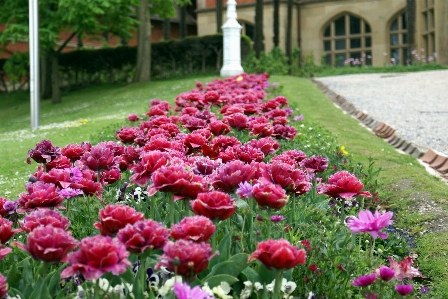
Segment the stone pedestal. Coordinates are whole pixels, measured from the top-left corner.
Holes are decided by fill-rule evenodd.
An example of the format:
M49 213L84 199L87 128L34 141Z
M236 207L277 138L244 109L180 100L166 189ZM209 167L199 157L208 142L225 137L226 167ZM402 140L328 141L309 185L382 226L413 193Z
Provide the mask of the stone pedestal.
M223 43L224 47L223 52L223 65L220 72L220 76L234 76L243 73L244 71L241 65L241 44L240 46L241 30L242 26L236 20L237 16L236 11L236 0L227 0L227 11L226 15L227 19L223 26L221 27L223 31Z

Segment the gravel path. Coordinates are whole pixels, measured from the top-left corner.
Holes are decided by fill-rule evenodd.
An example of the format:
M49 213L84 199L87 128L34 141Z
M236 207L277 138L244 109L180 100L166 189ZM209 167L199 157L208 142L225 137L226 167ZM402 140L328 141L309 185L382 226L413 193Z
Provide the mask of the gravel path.
M316 78L335 92L346 98L350 102L359 110L363 111L376 120L384 122L396 130L397 134L416 145L424 152L430 148L448 156L448 70L406 73L372 74L350 75Z

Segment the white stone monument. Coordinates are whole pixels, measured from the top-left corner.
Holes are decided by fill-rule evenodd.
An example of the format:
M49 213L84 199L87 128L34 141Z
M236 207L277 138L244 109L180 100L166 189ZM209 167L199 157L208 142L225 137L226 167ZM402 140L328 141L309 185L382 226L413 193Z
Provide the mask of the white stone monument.
M236 0L227 0L227 10L226 15L227 19L223 26L221 27L223 31L223 44L224 48L223 59L223 65L220 71L220 76L234 76L243 73L244 71L241 65L240 41L241 31L242 26L237 22L236 4Z

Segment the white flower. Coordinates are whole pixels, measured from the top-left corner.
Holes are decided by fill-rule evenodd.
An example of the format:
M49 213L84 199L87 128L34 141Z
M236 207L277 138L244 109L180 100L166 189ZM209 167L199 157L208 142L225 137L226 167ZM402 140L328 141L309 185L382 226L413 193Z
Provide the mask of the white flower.
M315 297L314 298L314 293L312 292L311 291L308 295L307 299L314 299Z
M206 292L211 296L213 296L213 292L208 285L208 284L209 283L205 282L203 287L201 289L205 292Z
M291 281L287 281L284 277L282 280L281 290L283 293L290 294L295 290L297 286L295 282Z
M182 282L182 277L180 276L174 276L166 281L164 285L160 288L159 287L158 293L163 296L167 295L173 288L175 282Z
M245 299L249 298L252 292L252 282L248 281L246 281L244 282L245 288L241 291L240 295L240 299Z
M110 287L110 285L108 280L103 278L99 278L99 287L106 292L108 292L108 291ZM92 281L95 285L97 282L96 278L95 280L92 280Z
M230 286L227 282L223 281L222 281L220 285L212 289L213 293L220 298L225 299L232 299L233 297L229 295L227 295L231 290Z
M262 283L256 282L255 282L254 286L257 292L260 293L263 289L263 285L260 284Z
M275 283L275 278L270 284L266 285L266 290L269 292L273 292Z

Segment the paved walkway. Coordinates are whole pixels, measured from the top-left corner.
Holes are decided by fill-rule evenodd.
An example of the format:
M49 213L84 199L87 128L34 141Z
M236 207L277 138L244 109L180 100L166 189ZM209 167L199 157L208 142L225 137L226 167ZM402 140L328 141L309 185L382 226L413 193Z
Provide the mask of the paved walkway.
M396 130L396 132L406 140L413 143L423 152L433 149L448 157L448 69L439 71L433 71L409 73L371 74L350 75L316 78L316 80L322 82L335 92L346 98L350 102L359 110L364 112L376 120L384 122Z

